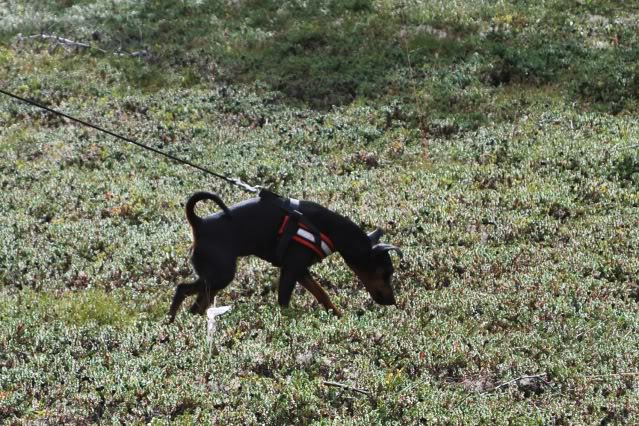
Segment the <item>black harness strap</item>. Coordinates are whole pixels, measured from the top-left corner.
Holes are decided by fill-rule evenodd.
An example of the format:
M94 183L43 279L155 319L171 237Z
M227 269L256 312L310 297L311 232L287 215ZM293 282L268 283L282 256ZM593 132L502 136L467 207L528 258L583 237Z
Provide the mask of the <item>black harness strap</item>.
M314 244L320 252L323 252L321 234L318 228L313 225L300 211L294 208L292 200L278 195L266 189L260 189L259 193L259 197L273 203L286 212L288 218L282 234L279 239L276 250L276 254L278 261L282 261L287 250L294 236L296 235L302 223L306 230L314 236Z
M288 220L286 223L283 233L280 237L277 245L276 252L276 256L278 261L282 261L287 250L293 238L296 234L299 226L299 222L303 215L297 211L288 214Z

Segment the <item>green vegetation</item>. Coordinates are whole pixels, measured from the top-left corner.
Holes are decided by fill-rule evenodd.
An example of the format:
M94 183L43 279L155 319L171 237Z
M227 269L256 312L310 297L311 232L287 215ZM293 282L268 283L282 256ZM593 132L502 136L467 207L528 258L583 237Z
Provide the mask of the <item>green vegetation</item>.
M296 290L291 310L281 311L276 303L277 270L254 259L242 260L235 282L218 299L234 309L220 319L212 347L206 342L205 319L182 313L173 326L162 323L175 285L191 276L187 255L191 239L181 205L194 190L217 191L228 204L247 198L235 188L3 96L0 102L0 423L255 424L596 424L637 423L639 419L639 125L639 9L630 2L595 1L499 2L164 0L103 2L98 0L0 1L0 71L2 87L206 166L295 197L315 200L352 218L366 229L386 228L385 240L401 246L407 257L395 274L397 307L377 307L337 256L325 260L314 271L345 315L340 321L326 314L304 290ZM28 37L42 32L93 45L88 49ZM369 396L324 384L327 380L367 390Z

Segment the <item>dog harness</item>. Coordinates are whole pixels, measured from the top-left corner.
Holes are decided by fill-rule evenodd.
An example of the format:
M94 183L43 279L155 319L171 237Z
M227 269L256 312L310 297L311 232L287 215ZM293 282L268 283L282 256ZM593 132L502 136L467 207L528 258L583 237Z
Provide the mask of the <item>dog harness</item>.
M284 220L278 231L278 236L285 237L281 240L292 240L312 250L318 255L321 260L334 252L334 246L329 237L322 233L319 233L319 239L315 234L310 231L308 226L301 222L293 215L290 214L285 216Z
M281 261L285 254L287 249L292 241L302 245L311 250L319 257L320 261L331 254L335 251L335 246L329 237L318 230L299 210L299 200L292 198L283 198L269 191L262 189L259 195L263 198L268 198L274 202L287 213L277 233L279 239L276 251L277 258Z

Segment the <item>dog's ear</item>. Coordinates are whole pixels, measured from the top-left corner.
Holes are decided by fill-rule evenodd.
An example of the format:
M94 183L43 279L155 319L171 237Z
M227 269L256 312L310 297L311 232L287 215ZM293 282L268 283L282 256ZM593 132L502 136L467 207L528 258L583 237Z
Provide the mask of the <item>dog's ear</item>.
M389 244L381 243L374 246L373 247L373 252L382 252L393 251L397 252L399 256L403 259L403 252L396 246Z
M368 236L370 240L372 245L374 245L378 244L379 240L383 234L383 231L379 228L375 230L368 234Z

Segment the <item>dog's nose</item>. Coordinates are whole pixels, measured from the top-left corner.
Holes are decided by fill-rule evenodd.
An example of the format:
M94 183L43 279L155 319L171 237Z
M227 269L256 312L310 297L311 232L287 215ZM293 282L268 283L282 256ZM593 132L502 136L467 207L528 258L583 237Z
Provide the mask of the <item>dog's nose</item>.
M378 304L387 306L390 305L395 305L396 303L395 297L393 293L392 292L388 293L379 292L375 298L374 299Z
M395 305L396 303L395 297L394 294L391 293L390 297L386 298L385 301L384 305Z

